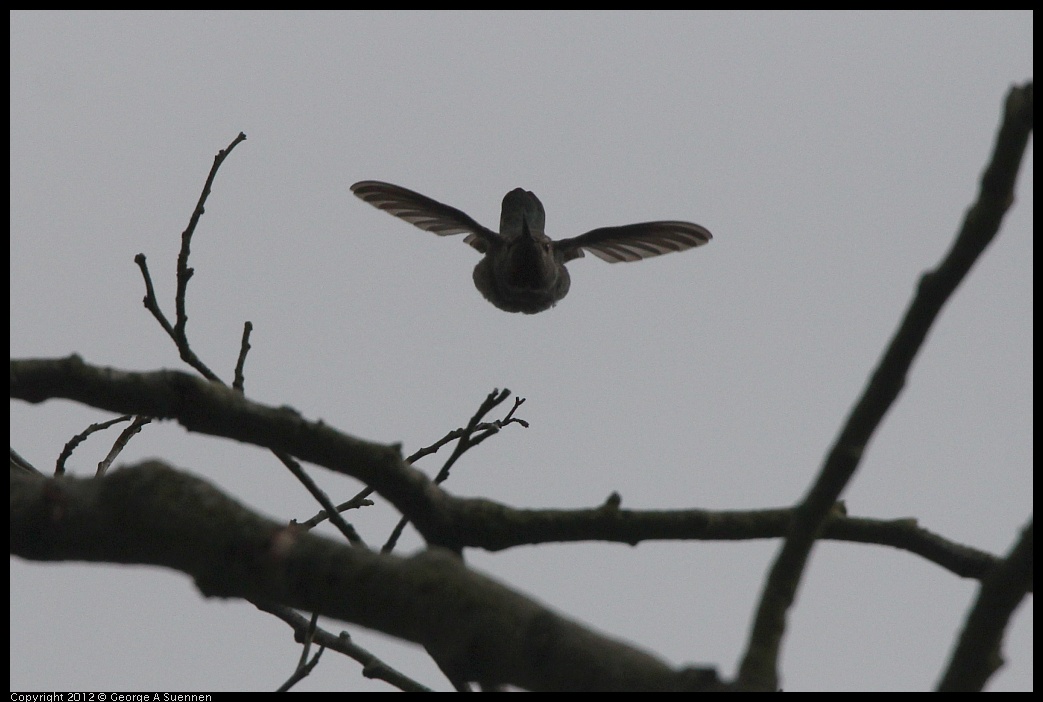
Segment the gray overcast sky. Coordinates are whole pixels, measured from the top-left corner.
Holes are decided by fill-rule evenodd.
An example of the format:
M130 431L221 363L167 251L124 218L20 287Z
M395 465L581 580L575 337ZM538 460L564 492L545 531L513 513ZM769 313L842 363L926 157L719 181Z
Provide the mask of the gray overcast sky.
M183 368L171 343L141 305L143 287L133 256L145 252L166 310L172 315L175 254L214 155L243 130L248 136L221 169L193 246L188 330L197 352L230 379L244 319L255 325L247 371L247 394L261 402L292 407L359 437L419 448L466 422L488 391L504 385L527 400L520 413L531 428L512 427L459 462L447 489L523 507L590 507L617 490L629 508L754 508L785 506L801 497L908 303L920 273L939 262L973 197L1010 85L1032 76L1032 13L103 13L11 14L11 355L18 358L81 354L89 362L126 369ZM1032 512L1032 152L1003 230L944 311L844 499L853 516L918 519L927 528L974 547L1004 554ZM298 650L285 626L240 601L205 601L183 575L148 568L37 564L11 560L11 688L79 691L273 689L293 670ZM576 544L469 554L470 564L585 622L657 653L674 664L707 663L733 674L776 541L743 543ZM925 689L934 686L977 586L903 551L825 542L816 549L791 620L781 670L785 689ZM470 280L478 256L460 240L424 233L357 200L347 188L362 178L386 180L420 191L495 227L503 193L519 185L541 196L552 237L649 219L685 219L707 226L716 238L706 247L636 263L608 265L590 256L571 264L572 291L555 309L533 316L503 313L484 301ZM167 422L147 428L122 456L126 462L155 455L202 476L274 519L308 518L317 507L275 461L261 450L194 436ZM70 436L107 415L63 401L36 406L11 403L12 446L46 470ZM1005 645L1007 664L990 689L1032 690L1032 600L1020 608ZM420 651L353 628L352 636L406 673L442 690L449 686ZM356 663L330 654L300 689L388 689L362 677ZM356 522L368 541L380 542L395 518L380 507ZM105 455L110 438L93 437L71 462L81 475ZM336 500L359 487L316 468L314 475Z

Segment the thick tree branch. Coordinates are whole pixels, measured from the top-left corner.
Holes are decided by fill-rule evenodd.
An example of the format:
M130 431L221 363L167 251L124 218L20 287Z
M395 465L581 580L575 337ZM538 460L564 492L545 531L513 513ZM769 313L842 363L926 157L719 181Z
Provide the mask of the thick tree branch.
M11 360L11 397L36 402L56 398L71 399L99 409L177 420L190 430L279 450L354 477L370 485L402 511L430 543L454 548L475 547L493 551L524 545L553 542L606 541L635 545L641 541L666 539L735 540L784 537L793 521L793 508L753 510L623 510L617 495L600 507L582 510L514 509L491 500L453 497L403 460L396 447L367 442L342 433L320 422L308 422L292 409L270 407L250 401L234 390L181 372L130 373L91 366L76 357L62 359ZM852 518L834 511L824 525L823 538L890 546L915 553L963 577L982 578L997 562L996 557L945 539L920 527L914 519L878 520Z
M204 595L277 603L334 617L424 645L444 669L460 680L477 681L487 687L507 684L533 690L696 690L716 686L716 674L710 669L675 670L645 652L598 634L465 567L458 558L438 549L407 558L373 553L265 519L231 499L206 482L153 461L88 480L66 476L50 479L19 470L11 470L11 554L34 560L79 560L159 565L188 573Z

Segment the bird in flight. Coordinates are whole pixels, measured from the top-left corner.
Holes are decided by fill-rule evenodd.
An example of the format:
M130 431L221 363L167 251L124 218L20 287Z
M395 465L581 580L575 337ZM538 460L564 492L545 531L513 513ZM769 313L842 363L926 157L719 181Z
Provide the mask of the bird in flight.
M464 242L484 255L473 271L475 286L488 301L501 310L534 314L551 308L566 295L570 287L570 276L564 264L583 256L586 251L609 263L638 260L706 244L713 237L705 227L684 221L658 221L595 229L575 237L553 241L545 232L545 211L541 201L531 192L517 187L503 197L499 233L486 228L462 211L400 186L378 181L360 181L351 186L352 193L366 202L422 229L442 236L465 234Z

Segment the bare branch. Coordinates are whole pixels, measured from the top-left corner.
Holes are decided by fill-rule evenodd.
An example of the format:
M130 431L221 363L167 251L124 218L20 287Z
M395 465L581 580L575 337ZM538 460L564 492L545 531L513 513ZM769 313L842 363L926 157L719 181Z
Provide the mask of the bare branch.
M1003 216L1014 200L1014 185L1032 127L1032 84L1011 88L991 161L983 176L978 200L970 209L950 251L936 269L925 273L903 320L828 455L821 472L801 504L786 539L767 578L739 675L740 688L774 690L778 688L778 659L788 611L792 605L811 550L834 504L858 467L869 440L904 386L909 369L942 307L998 231Z
M423 645L453 677L490 686L508 684L531 690L704 690L719 684L713 669L673 669L651 655L601 635L464 566L460 560L436 549L406 559L353 547L265 519L224 495L211 484L152 461L91 479L68 477L48 479L20 471L11 471L11 553L20 557L45 561L77 560L161 565L188 573L204 595L274 602L351 622Z
M981 691L989 679L1002 665L1001 645L1004 633L1014 611L1032 589L1033 569L1034 522L1030 521L1009 554L982 582L978 596L970 612L949 664L938 686L938 691Z
M310 629L313 641L324 648L342 653L357 661L363 665L363 674L366 678L383 680L403 691L414 692L431 692L432 690L396 670L367 650L354 643L347 632L342 632L337 636L320 628L312 627L312 620L305 617L288 607L254 602L256 607L277 617L293 628L297 641L304 640Z

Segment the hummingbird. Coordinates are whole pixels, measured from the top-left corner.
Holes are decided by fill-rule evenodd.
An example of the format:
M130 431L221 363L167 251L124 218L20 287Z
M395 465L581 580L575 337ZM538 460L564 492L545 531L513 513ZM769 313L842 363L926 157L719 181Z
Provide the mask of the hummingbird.
M464 242L485 256L474 268L473 279L476 287L487 300L502 311L534 314L551 308L569 292L571 278L564 264L584 256L585 251L609 263L638 260L706 244L713 237L705 227L684 221L658 221L595 229L575 237L553 241L545 232L545 212L543 204L532 192L517 187L503 197L499 233L487 228L462 211L400 186L378 181L360 181L351 186L352 193L366 202L422 229L442 236L465 234Z

